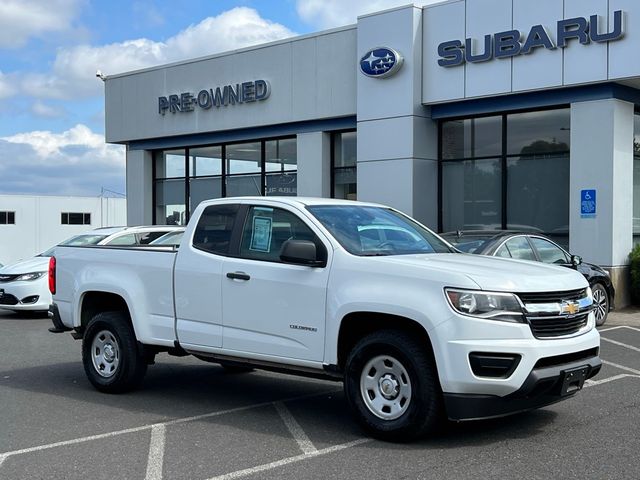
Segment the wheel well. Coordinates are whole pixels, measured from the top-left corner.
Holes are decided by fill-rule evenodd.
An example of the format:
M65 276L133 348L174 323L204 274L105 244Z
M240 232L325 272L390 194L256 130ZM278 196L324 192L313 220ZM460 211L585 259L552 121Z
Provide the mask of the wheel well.
M124 313L130 322L130 312L125 300L120 296L116 294L104 292L93 291L85 293L83 299L81 307L81 328L84 329L92 318L99 313L104 312L111 312L115 311Z
M344 317L341 323L338 341L338 365L341 370L344 368L349 353L358 341L365 336L376 331L393 329L408 332L418 338L427 348L430 354L433 358L433 348L428 334L422 325L415 321L405 317L388 314L368 312L353 312Z

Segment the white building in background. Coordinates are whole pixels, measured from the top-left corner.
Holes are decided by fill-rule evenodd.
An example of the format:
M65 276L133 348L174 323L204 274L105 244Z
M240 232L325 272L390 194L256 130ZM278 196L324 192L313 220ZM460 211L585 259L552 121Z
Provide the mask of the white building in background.
M21 259L31 257L70 237L100 227L127 225L126 198L11 195L0 195L0 264L6 265Z

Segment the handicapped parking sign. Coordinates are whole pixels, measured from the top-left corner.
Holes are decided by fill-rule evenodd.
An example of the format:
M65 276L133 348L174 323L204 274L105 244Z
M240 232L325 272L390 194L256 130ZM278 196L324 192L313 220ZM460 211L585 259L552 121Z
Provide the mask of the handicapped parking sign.
M592 218L596 216L596 189L588 189L586 190L581 190L581 218Z

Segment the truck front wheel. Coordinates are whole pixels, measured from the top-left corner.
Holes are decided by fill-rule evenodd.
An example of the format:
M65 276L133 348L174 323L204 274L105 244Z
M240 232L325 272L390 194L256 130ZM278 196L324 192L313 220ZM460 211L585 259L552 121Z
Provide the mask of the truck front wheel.
M427 347L403 331L384 330L373 333L360 340L352 350L347 360L345 372L345 393L350 406L360 424L373 436L388 441L408 441L425 434L435 432L444 418L443 411L442 395L435 366Z
M138 347L134 331L125 315L119 312L104 312L93 317L89 323L85 331L82 348L84 369L89 380L97 390L107 393L120 393L133 389L139 385L146 373L147 365L144 353Z

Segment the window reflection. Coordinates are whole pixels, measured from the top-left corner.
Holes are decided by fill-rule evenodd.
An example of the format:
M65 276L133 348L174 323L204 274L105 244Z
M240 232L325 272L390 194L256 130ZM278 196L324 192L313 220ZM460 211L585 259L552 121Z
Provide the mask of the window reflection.
M332 136L333 173L332 171L333 198L357 200L357 135L354 130L349 132L336 132Z
M442 132L442 153L444 159L469 158L493 156L500 155L502 150L502 117L498 116L469 119L464 119L444 122Z

